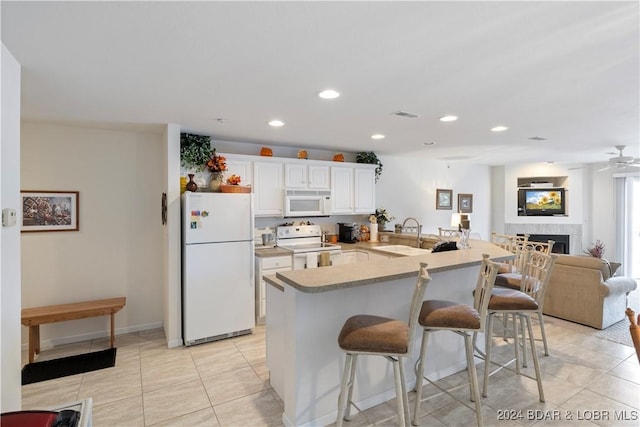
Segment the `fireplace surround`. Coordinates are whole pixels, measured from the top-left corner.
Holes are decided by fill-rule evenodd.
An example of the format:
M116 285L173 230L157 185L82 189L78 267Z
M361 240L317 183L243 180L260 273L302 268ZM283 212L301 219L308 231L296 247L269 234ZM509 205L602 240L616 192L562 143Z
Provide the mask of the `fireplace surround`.
M561 254L569 254L570 246L570 236L565 234L566 235L554 234L530 234L528 239L529 241L546 243L550 240L554 240L554 244L552 249L552 253Z
M506 223L504 233L513 235L520 234L551 236L565 235L569 237L566 246L569 249L564 249L564 253L573 254L582 254L582 234L583 236L582 224L552 224L544 223L540 224L526 223ZM542 241L546 242L550 238L546 238ZM550 239L558 242L558 240L552 238Z

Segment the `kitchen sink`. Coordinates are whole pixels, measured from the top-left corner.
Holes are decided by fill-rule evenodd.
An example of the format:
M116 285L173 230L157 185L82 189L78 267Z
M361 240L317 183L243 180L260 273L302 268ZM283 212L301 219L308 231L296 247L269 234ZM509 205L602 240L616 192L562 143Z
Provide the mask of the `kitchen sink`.
M384 252L392 253L397 255L408 256L422 255L432 252L428 249L422 249L404 245L388 245L386 246L378 246L372 249Z

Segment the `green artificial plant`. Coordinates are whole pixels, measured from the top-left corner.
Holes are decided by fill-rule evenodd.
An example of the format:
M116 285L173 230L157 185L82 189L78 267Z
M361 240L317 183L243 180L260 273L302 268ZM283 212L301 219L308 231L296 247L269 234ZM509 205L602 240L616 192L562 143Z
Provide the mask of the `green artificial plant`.
M210 136L197 135L188 133L181 133L180 138L180 154L181 164L184 168L198 172L203 171L207 162L211 157L212 149L211 151Z
M382 172L383 165L374 152L358 152L356 155L356 162L358 163L373 164L377 165L375 172L375 182L377 183L378 179Z

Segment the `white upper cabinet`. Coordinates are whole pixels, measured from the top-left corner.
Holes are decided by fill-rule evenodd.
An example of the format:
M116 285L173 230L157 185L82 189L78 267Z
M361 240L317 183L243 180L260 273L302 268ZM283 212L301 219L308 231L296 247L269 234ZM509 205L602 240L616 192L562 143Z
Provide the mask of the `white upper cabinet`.
M255 205L254 216L275 216L282 217L284 205L283 176L283 163L277 162L259 162L257 161L253 163L254 176L253 188Z
M357 214L361 213L366 214L375 212L375 167L359 165L360 166L331 166L331 184L333 208L332 214Z
M329 166L317 164L308 164L306 160L299 162L289 162L285 163L285 187L295 189L330 190L330 177Z
M354 207L355 213L374 213L376 208L375 205L375 169L367 167L355 167L354 170L354 196L355 200Z
M244 157L225 154L224 155L226 159L227 169L228 170L224 173L225 183L227 178L234 174L241 177L240 185L244 185L244 186L253 184L252 161Z
M354 192L353 169L352 167L340 167L336 166L331 168L332 209L332 214L350 214L354 213Z

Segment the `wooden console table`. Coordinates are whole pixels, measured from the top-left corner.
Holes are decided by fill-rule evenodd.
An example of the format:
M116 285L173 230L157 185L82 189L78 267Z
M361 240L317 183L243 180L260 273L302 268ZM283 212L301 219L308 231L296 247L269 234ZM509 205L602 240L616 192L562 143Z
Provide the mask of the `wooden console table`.
M114 348L114 331L115 327L114 320L115 314L123 308L126 304L126 297L118 297L107 299L74 303L22 309L21 316L21 323L29 328L29 363L33 362L36 354L40 354L40 333L39 328L41 324L45 324L100 316L110 315L110 347Z

